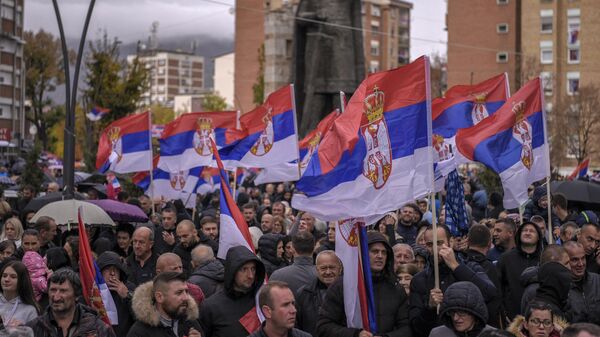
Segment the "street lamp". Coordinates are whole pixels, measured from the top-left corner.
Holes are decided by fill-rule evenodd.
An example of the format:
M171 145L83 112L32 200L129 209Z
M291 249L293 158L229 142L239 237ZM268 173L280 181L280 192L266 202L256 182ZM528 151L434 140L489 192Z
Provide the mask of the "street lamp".
M63 58L63 64L65 75L65 89L66 93L65 104L66 117L65 121L64 140L64 149L63 174L64 192L67 199L72 198L74 194L74 175L75 153L75 111L79 73L89 24L95 3L95 0L91 0L88 9L79 46L75 68L72 89L70 83L70 75L67 45L57 0L52 0L60 34Z

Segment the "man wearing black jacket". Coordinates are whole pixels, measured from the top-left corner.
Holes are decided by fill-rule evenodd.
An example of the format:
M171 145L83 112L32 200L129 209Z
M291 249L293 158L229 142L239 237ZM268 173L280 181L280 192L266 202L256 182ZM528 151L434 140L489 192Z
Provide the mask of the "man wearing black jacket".
M375 307L377 331L373 333L359 329L347 327L344 303L343 278L338 279L328 290L320 311L317 326L317 336L322 337L371 337L375 335L393 337L412 337L408 319L408 298L402 286L397 283L393 271L393 251L385 236L378 232L368 232L369 257L371 269L373 292Z
M440 288L435 288L433 261L429 261L425 269L414 276L410 288L410 309L409 313L412 330L418 336L428 336L432 329L441 324L436 308L442 303L446 289L452 284L459 281L470 281L478 287L486 301L492 300L497 294L496 288L480 265L471 261L461 261L450 246L450 231L446 225L437 225L437 240L439 260L439 272ZM433 253L433 227L429 226L425 232L424 237L426 241L426 245L430 258Z
M155 228L154 232L154 245L153 250L158 256L166 252L171 252L174 247L176 243L176 235L177 213L176 209L170 206L167 206L161 211L162 221L160 225Z
M111 251L106 251L99 256L97 260L98 267L109 289L117 310L118 320L118 324L112 320L114 333L118 336L125 336L135 321L131 307L131 299L135 285L126 281L127 275L123 264L118 254Z
M204 244L213 247L213 252L218 248L216 243L203 235L200 238L199 234L202 233L196 230L194 223L190 220L183 220L177 225L176 232L177 238L179 242L174 247L172 252L176 254L181 258L183 265L183 270L186 275L189 275L192 269L191 264L191 251L199 244Z
M538 226L531 222L526 222L517 229L515 237L516 248L502 254L498 262L497 266L500 278L501 290L503 297L503 306L509 319L512 320L520 311L521 298L525 289L521 284L520 279L522 272L529 267L538 265L542 248L541 233Z

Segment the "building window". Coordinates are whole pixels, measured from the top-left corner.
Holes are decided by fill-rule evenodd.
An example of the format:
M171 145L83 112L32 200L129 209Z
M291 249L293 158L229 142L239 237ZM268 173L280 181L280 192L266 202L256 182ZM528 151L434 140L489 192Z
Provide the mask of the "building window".
M579 72L567 72L567 94L570 95L576 94L579 90L580 74Z
M578 64L580 61L580 50L578 46L568 47L568 64Z
M166 59L159 59L158 61L158 65L160 66L164 66L166 61L164 60Z
M552 33L553 29L553 10L542 10L540 11L541 23L541 33Z
M380 6L372 4L371 5L371 16L378 17L382 16L381 15L381 11Z
M552 75L550 72L541 72L540 75L545 96L550 96L553 94L553 90Z
M552 64L553 60L553 42L551 41L541 41L540 44L540 63L543 64Z
M507 63L508 61L508 52L498 52L496 56L496 59L497 63Z
M379 71L379 62L375 60L376 61L370 61L369 71L370 73L374 73Z
M497 4L500 5L507 5L509 1L510 0L496 0Z
M372 21L371 22L371 31L374 32L379 32L380 25L379 21L374 20Z
M373 40L371 40L371 55L375 56L379 56L379 41Z
M567 44L570 46L579 46L580 20L580 19L578 15L577 16L573 15L568 16L567 25Z
M508 24L506 23L501 23L497 25L497 33L503 34L508 33Z
M164 67L160 67L159 69L158 67L158 74L160 75L164 75L165 73L165 69Z

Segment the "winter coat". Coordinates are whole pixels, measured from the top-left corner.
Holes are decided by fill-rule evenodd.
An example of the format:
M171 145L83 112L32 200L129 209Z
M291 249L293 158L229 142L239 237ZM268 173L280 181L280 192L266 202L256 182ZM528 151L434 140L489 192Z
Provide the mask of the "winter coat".
M294 260L293 264L279 269L274 272L269 279L286 282L295 295L298 291L302 286L313 283L317 276L316 268L313 262L312 256L296 256Z
M296 296L296 307L297 311L296 318L296 327L303 331L307 332L314 336L317 335L316 330L319 310L322 305L328 287L317 278L312 284L301 287Z
M166 252L172 252L173 249L178 242L175 228L168 230L163 228L162 225L157 225L154 230L154 235L153 252L159 256ZM176 239L175 243L172 245L167 244L163 237L164 232L172 234Z
M460 332L460 336L471 337L476 337L484 330L495 329L485 323L488 321L488 313L486 304L480 291L473 283L461 281L453 284L449 287L444 294L443 302L440 307L440 320L444 325L434 328L429 335L429 337L447 337L459 335L455 330L450 313L455 310L467 312L475 317L475 323L472 330L461 334Z
M571 323L588 322L596 324L600 324L600 275L586 272L583 279L578 282L572 282L568 298L568 306L571 311Z
M428 336L432 329L442 323L438 321L438 317L435 308L429 308L429 295L435 284L433 263L431 261L423 271L416 274L411 282L409 299L410 307L409 314L412 330L418 336ZM444 294L449 286L459 281L469 281L476 285L480 291L486 303L494 299L498 293L496 288L483 269L479 264L472 261L464 261L458 256L459 266L453 271L442 262L439 264L439 272L440 288Z
M137 286L141 284L149 281L153 279L156 274L156 264L158 257L154 252L145 263L142 267L139 262L135 258L135 254L132 253L126 260L126 266L128 273L128 281Z
M26 267L27 267L33 288L34 294L36 301L40 301L43 295L47 293L47 276L46 265L41 255L33 251L29 251L24 254L22 261Z
M224 273L224 268L222 263L218 260L212 260L198 267L194 270L189 278L188 282L195 284L201 288L206 298L208 298L217 292L223 289Z
M523 294L524 289L520 282L520 278L523 271L528 267L534 266L538 265L543 244L541 238L541 233L537 225L530 223L525 223L517 229L515 236L516 247L510 251L504 253L498 261L497 266L499 272L501 288L501 292L503 297L503 306L506 311L507 316L511 319L520 313L521 298ZM538 234L539 240L535 251L531 255L522 250L521 236L522 228L528 224L534 227Z
M201 307L199 320L204 332L202 337L243 337L255 331L247 331L238 320L242 317L255 309L255 295L264 281L265 275L265 269L260 259L244 246L237 246L229 249L227 253L224 265L224 290L215 294L203 302ZM235 276L238 270L245 264L252 261L256 262L256 275L254 284L250 291L243 293L239 292L234 289Z
M192 270L191 261L191 251L200 244L206 245L212 248L214 254L217 255L218 245L214 240L212 240L209 238L200 231L198 231L199 239L194 243L188 247L184 247L180 242L176 243L172 251L180 257L182 261L183 271L187 274L185 275L190 275Z
M525 317L521 315L517 315L506 330L511 333L517 337L534 337L529 335L528 331L524 329ZM554 328L548 337L560 337L561 332L568 326L568 323L562 319L558 316L554 315L553 317Z
M520 278L520 282L524 290L521 299L520 312L524 313L530 301L534 299L536 291L539 286L538 276L539 268L538 266L533 266L525 269L522 273Z
M156 308L153 298L153 282L148 282L139 286L134 293L132 301L132 307L137 320L128 332L127 337L173 337L174 333L171 327L162 324L160 314ZM200 326L197 321L198 317L198 307L193 299L190 296L187 301L187 310L185 320L178 320L177 337L187 336L191 327L202 333Z
M265 267L267 275L269 278L274 271L279 269L283 266L283 262L281 258L277 257L277 247L278 243L282 241L284 235L277 234L273 234L269 233L261 236L258 242L258 251L261 259Z
M548 208L542 208L537 204L542 197L547 195L547 188L544 186L539 186L535 188L531 199L526 205L523 212L523 219L529 221L532 216L537 215L543 217L547 227L548 221ZM557 215L553 211L551 215L552 219L552 228L559 227L561 224L560 220Z
M131 307L131 300L130 296L123 298L115 291L111 290L110 293L116 306L118 319L118 324L113 324L113 329L117 336L125 336L133 324L134 322L134 314ZM127 282L127 276L125 268L118 254L112 251L108 251L103 253L98 257L97 262L98 267L101 271L109 266L113 266L117 267L120 273L119 278L120 281L125 283L125 284L131 292L135 287L132 283Z
M36 308L32 305L26 304L22 302L18 296L9 301L5 298L0 291L0 316L2 317L4 326L8 326L19 325L24 324L38 317L38 312Z
M96 312L91 308L81 304L76 304L75 316L72 324L73 328L73 332L68 337L86 337L90 336L103 337L116 337L116 336L112 329L105 323L101 319ZM51 307L48 307L44 314L26 324L29 327L33 330L34 336L39 337L63 337L53 317Z
M466 253L466 260L479 264L483 269L490 280L494 285L498 293L487 303L488 315L488 321L486 323L496 328L500 328L504 322L502 318L503 316L501 312L502 298L500 291L500 283L497 269L492 262L488 260L486 256L479 252L469 249Z
M288 331L287 337L312 337L312 335L304 331L294 328L293 328ZM250 337L269 337L264 331L264 326L261 326L261 328L255 332L247 336Z
M408 318L408 298L402 286L397 283L393 273L393 251L386 238L380 232L368 232L368 244L381 243L385 246L387 253L386 265L381 273L372 275L372 281L376 315L377 335L392 337L396 336L408 337L412 336ZM359 335L360 329L346 327L347 323L344 306L344 299L343 278L339 278L328 290L320 310L317 325L317 337L351 337Z

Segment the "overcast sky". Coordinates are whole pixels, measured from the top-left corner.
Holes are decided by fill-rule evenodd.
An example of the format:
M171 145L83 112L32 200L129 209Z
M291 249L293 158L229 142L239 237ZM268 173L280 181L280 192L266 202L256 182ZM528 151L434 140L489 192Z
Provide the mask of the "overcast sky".
M110 36L116 36L124 43L147 39L152 22L159 21L159 38L180 35L208 34L212 36L233 38L234 28L234 16L231 9L236 0L98 0L93 13L88 36L92 38L97 37L100 31L106 29ZM415 58L423 54L440 53L445 55L447 34L444 30L445 24L446 0L407 0L414 4L411 21L411 58ZM26 0L25 5L25 29L30 30L44 29L58 35L58 30L51 0ZM58 0L66 35L70 38L79 38L89 2L85 0Z

